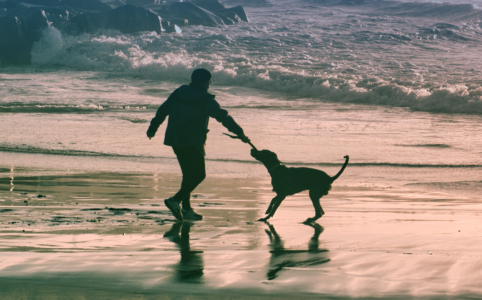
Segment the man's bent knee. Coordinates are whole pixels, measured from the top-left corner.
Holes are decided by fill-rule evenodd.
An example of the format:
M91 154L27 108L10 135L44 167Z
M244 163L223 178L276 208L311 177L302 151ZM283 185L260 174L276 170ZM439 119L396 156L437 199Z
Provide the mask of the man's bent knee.
M197 186L199 184L206 178L206 176L205 172L201 172L197 173L193 173L188 175L183 176L183 181L192 183L193 184Z
M196 175L196 180L199 184L200 183L206 178L206 173L204 172L202 173L200 173Z

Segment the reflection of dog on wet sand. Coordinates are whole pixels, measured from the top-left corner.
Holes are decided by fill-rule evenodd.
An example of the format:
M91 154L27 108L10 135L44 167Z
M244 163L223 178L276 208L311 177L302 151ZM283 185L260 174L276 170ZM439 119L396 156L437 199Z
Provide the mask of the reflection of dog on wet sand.
M324 212L320 204L320 198L328 193L331 188L331 183L340 176L348 164L349 157L345 156L346 161L339 172L335 176L331 177L324 172L320 170L309 168L289 168L281 164L276 154L268 150L263 150L259 151L253 148L250 155L262 163L268 170L271 176L272 180L273 191L277 194L272 200L266 212L267 216L258 220L265 221L273 216L281 203L287 196L296 194L302 191L309 190L309 195L315 210L315 216L306 220L306 224L321 218Z
M264 231L268 234L270 240L271 256L269 264L269 269L267 273L268 280L272 280L278 277L279 272L287 268L302 268L319 265L329 262L330 260L327 256L328 249L319 249L319 235L323 232L324 228L316 222L306 224L314 229L314 233L308 244L308 250L290 250L285 248L282 240L276 231L273 225L272 225L267 222L265 223L270 227Z

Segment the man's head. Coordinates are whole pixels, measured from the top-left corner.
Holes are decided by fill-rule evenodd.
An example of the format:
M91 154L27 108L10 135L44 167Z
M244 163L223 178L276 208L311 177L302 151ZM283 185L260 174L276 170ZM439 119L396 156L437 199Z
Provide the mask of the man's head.
M203 88L207 90L212 82L212 77L211 73L207 70L203 68L199 68L199 69L194 70L191 76L191 84L194 86Z

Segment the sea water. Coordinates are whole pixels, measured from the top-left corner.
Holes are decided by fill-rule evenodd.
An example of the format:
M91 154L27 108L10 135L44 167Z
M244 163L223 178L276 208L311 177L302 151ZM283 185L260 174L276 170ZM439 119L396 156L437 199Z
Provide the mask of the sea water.
M276 152L281 161L290 166L307 166L322 169L333 175L338 171L346 155L350 155L350 165L338 182L345 185L416 186L476 196L481 189L482 62L480 52L482 39L480 2L427 2L369 1L270 0L264 1L227 1L225 6L244 5L251 22L213 28L198 26L184 27L181 34L160 34L145 32L129 35L110 30L70 37L53 27L47 28L32 50L32 65L24 67L0 66L0 152L0 166L9 174L19 167L62 170L180 173L172 149L163 145L164 123L153 140L147 138L145 132L157 109L175 88L188 82L193 69L203 67L212 71L214 81L210 90L240 125L258 148ZM223 135L224 128L211 119L207 145L208 174L227 176L268 176L266 170L249 155L250 146Z

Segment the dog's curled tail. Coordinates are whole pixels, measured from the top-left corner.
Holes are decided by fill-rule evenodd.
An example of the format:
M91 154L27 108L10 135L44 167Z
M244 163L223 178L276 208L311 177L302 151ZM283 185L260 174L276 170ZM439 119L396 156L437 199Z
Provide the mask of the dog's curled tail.
M343 157L346 159L346 160L344 164L341 169L335 176L331 177L332 182L336 180L343 172L347 165L349 161L349 156L347 155Z

